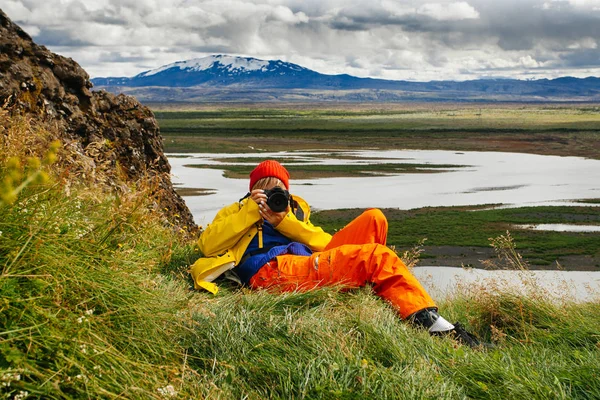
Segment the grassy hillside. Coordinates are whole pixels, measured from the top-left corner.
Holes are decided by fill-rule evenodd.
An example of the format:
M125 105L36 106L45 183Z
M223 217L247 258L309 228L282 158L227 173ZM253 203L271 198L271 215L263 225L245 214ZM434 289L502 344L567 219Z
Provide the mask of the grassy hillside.
M302 293L253 292L222 281L218 296L192 291L186 269L199 254L194 251L193 243L174 232L149 199L143 182L116 195L102 187L88 184L84 176L73 175L65 161L70 156L63 147L50 150L50 136L21 122L0 127L0 270L0 397L8 399L41 398L45 399L296 398L393 398L416 399L504 398L525 399L570 398L587 399L600 398L600 310L598 298L585 304L551 303L543 293L526 297L479 287L463 288L452 300L440 304L441 312L453 321L460 320L480 336L497 344L496 351L470 350L448 339L434 338L400 321L392 309L366 289L347 292L337 287Z
M71 398L160 398L160 390L181 387L181 369L185 351L181 343L185 336L189 318L185 313L189 295L186 281L161 272L167 269L189 250L147 200L148 191L143 187L133 188L118 195L108 193L104 188L87 184L83 176L70 176L69 171L59 166L69 155L63 150L56 153L43 150L51 134L20 121L1 133L0 179L3 183L0 204L0 298L0 361L1 377L0 392L4 398Z

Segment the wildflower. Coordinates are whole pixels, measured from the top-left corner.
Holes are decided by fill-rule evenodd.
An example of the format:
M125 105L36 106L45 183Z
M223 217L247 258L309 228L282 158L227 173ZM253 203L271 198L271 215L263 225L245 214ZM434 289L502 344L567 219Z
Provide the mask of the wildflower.
M177 393L172 385L167 385L167 386L163 388L159 388L156 390L160 393L159 394L165 397L174 397L178 394Z
M35 157L28 157L27 160L27 167L31 170L38 170L41 166L41 160Z
M82 353L87 354L87 346L85 344L81 344L83 345L80 345L80 349Z
M15 395L13 399L16 400L22 400L26 398L29 394L27 391L19 391L19 393Z
M22 378L20 374L12 373L3 373L0 379L1 383L0 387L10 387L12 381L18 381Z
M81 324L82 323L85 321L86 321L86 317L84 316L79 316L81 317L77 318L77 322Z
M46 165L53 164L57 159L57 152L58 150L62 145L61 141L56 140L51 143L48 151L45 157L44 162Z
M85 314L88 315L93 315L93 314L95 310L96 309L89 309L91 310L86 310Z
M44 184L49 182L50 181L50 177L47 172L43 171L39 171L34 180L34 183L40 184Z
M368 364L368 361L366 359L362 359L361 362L361 368L363 368L363 369L367 368Z

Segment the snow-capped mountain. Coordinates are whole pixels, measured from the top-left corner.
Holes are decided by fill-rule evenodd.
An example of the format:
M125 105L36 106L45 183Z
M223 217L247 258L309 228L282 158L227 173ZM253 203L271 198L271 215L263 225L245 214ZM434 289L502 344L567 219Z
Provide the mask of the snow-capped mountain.
M215 70L229 74L238 74L249 73L253 71L271 72L276 70L283 64L280 60L276 66L269 66L270 62L253 58L246 58L222 55L208 56L210 57L191 59L193 60L182 61L163 66L159 68L141 73L136 77L147 77L174 68L179 68L180 70L195 71L205 71L215 67ZM293 64L288 64L293 69L302 70L303 68Z
M402 101L419 100L423 101L456 100L480 101L484 100L521 101L567 100L586 101L600 101L600 79L595 77L582 78L564 77L550 80L484 79L459 82L455 81L437 81L425 82L397 81L356 77L348 75L325 75L295 64L276 60L262 60L254 58L223 55L215 55L207 57L181 61L141 73L131 78L123 77L96 78L91 81L96 87L115 92L126 92L151 101L180 101L209 96L213 99L232 100L243 98L249 101L260 101L264 99L303 98L310 100L329 99L349 101Z
M128 86L132 87L147 86L156 86L177 87L246 85L260 84L264 87L290 87L290 80L305 82L319 77L321 74L298 65L277 60L273 61L223 55L214 55L208 57L176 62L151 70L143 72L131 78L96 78L91 81L98 86Z

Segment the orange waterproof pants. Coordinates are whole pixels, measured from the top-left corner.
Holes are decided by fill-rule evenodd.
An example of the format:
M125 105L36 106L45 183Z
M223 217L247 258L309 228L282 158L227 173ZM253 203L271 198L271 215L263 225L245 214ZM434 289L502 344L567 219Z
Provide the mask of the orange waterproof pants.
M370 208L333 236L331 241L323 252L317 252L309 256L283 255L264 265L250 280L250 286L254 288L263 288L274 287L282 291L305 290L321 286L339 284L351 288L361 287L371 283L376 294L390 302L398 311L403 319L422 309L435 306L434 302L419 282L410 272L394 251L386 247L387 229L387 220L380 210Z

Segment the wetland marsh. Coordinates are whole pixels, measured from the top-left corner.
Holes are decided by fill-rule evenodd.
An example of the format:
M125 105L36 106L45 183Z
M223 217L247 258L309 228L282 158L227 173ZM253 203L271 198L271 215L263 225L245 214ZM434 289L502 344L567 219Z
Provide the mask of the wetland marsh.
M514 236L519 250L535 269L600 270L600 234L593 227L600 226L600 208L596 199L600 197L600 108L593 105L570 106L514 105L485 106L436 104L405 106L393 105L371 108L354 105L346 109L338 105L318 110L303 107L263 109L256 106L167 110L156 111L173 169L174 181L187 190L186 201L200 225L209 222L220 207L242 197L247 190L245 178L255 163L265 158L277 158L291 171L295 193L307 199L317 211L311 219L329 231L337 230L366 207L381 207L391 223L388 244L405 251L426 237L422 264L482 267L481 260L494 258L487 239L510 231ZM538 224L566 224L570 226L589 225L591 232L562 232L534 229ZM190 188L203 196L191 196Z

